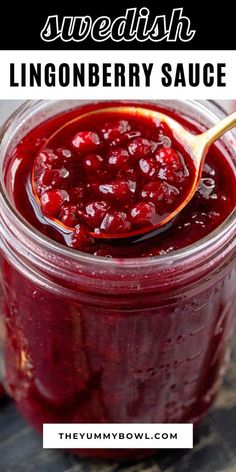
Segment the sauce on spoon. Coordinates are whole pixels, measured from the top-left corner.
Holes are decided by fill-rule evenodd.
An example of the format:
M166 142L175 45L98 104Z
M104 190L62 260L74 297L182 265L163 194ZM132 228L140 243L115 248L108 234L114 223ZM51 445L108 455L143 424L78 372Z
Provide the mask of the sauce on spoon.
M158 112L138 107L127 107L122 106L101 109L80 115L62 126L50 137L35 158L32 176L32 186L36 200L45 218L67 231L82 237L87 234L92 237L109 239L136 237L159 228L170 221L181 208L199 179L196 164L186 147L186 143L177 139L177 132L181 136L182 127L172 119Z

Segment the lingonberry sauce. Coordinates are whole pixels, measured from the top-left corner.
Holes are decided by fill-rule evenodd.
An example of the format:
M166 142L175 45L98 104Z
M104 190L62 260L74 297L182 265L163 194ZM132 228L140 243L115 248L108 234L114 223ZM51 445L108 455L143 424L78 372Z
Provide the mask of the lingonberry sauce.
M123 259L104 261L80 256L78 265L69 253L62 263L47 248L46 253L33 241L21 255L16 242L16 263L13 246L9 257L0 258L4 292L4 313L6 387L23 416L41 432L43 423L199 423L213 401L221 378L235 311L235 286L232 243L226 240L221 248L222 238L217 244L217 248L194 252L190 260L185 255L178 264L166 263L166 257L145 260L132 262L132 267ZM207 235L224 221L235 206L235 179L233 169L224 155L225 151L212 145L207 156L200 185L194 198L175 220L160 232L150 233L147 238L119 242L88 237L88 232L109 223L109 231L123 230L125 224L139 225L147 218L170 205L192 173L187 156L179 149L166 128L158 129L158 136L141 123L127 123L127 117L119 123L110 122L75 130L50 149L40 151L51 135L67 121L82 113L105 105L91 104L54 117L31 130L14 149L6 176L6 184L9 196L22 216L45 236L72 248L70 254L78 250L98 256L125 258L162 255L190 245ZM149 450L98 450L77 451L88 456L125 459L139 458L153 453ZM172 116L193 132L202 132L202 126L172 112ZM33 167L35 172L35 186L40 203L36 201L32 181ZM114 146L99 147L101 141L115 142ZM104 194L104 186L112 186Z
M12 165L10 169L11 178L6 180L14 183L13 193L15 205L22 215L34 226L48 236L73 248L99 256L112 257L143 257L154 256L174 251L189 245L204 237L222 223L235 207L235 195L234 174L230 165L215 146L211 147L206 159L199 188L189 205L164 230L151 232L147 238L126 239L121 242L100 239L91 237L91 233L121 234L144 227L152 228L164 214L172 212L186 196L192 181L194 169L191 159L173 137L170 129L163 123L156 124L144 118L112 115L95 117L91 115L80 122L72 123L70 127L50 141L50 148L44 146L50 136L68 121L87 111L95 109L100 105L90 105L53 118L34 129L19 143L14 152L12 163L17 162L17 166ZM174 114L174 118L178 120L192 132L200 131L196 124Z
M145 227L145 231L152 230L159 221L172 212L181 204L189 191L195 176L195 171L192 160L174 139L170 130L166 124L157 122L152 119L121 112L121 117L111 110L108 117L106 112L83 118L64 127L48 142L43 150L35 156L33 171L33 186L35 195L43 215L52 219L71 233L66 242L72 247L83 247L85 236L91 234L96 237L109 235L118 236L126 233L130 236Z

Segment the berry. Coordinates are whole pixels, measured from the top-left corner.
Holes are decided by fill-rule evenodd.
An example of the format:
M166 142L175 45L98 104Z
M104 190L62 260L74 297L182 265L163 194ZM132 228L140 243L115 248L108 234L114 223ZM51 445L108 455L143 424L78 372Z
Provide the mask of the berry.
M35 167L35 173L37 172L42 173L43 171L50 170L54 169L57 170L58 166L62 166L66 164L71 157L72 155L71 151L67 149L62 148L58 148L54 153L54 151L50 149L46 149L42 151L36 156Z
M161 166L169 165L173 166L173 169L178 171L182 169L182 163L180 159L180 155L173 148L169 148L163 147L161 148L160 148L156 155L156 159Z
M104 196L106 196L111 202L111 200L116 201L129 202L130 199L135 192L136 186L135 182L129 181L115 181L109 184L99 185L99 192Z
M108 212L105 216L100 226L101 230L107 233L114 234L118 233L117 234L129 231L131 226L131 225L127 218L127 214L123 212L119 211L114 211L112 212Z
M151 182L145 185L142 190L141 192L141 196L143 200L147 201L151 201L155 203L156 203L160 202L163 198L164 194L163 183L156 181L158 182Z
M141 196L143 200L147 201L151 201L156 204L158 204L163 201L167 204L171 204L175 202L175 201L179 195L179 190L174 187L170 185L165 182L161 182L155 181L157 182L151 182L145 185L142 190L141 192Z
M42 185L48 189L58 187L64 188L71 179L70 171L63 167L62 168L54 169L47 168L42 172L40 180L41 180L41 185Z
M117 171L121 170L127 164L129 160L129 154L127 150L122 148L118 149L115 149L111 151L110 152L108 155L108 162L109 168L114 170Z
M102 128L101 132L104 139L105 140L110 142L115 140L131 130L130 124L129 124L127 120L119 120L119 121L112 123L108 123Z
M105 215L109 210L110 208L108 204L106 202L102 201L96 201L89 204L85 207L85 212L84 212L82 217L84 221L85 222L90 226L93 228L99 227L102 220Z
M61 211L60 215L60 219L63 224L69 227L75 227L78 222L77 208L76 205L64 205Z
M42 211L45 216L54 217L58 216L61 210L63 203L68 200L69 197L67 192L63 190L57 190L49 190L44 192L40 198L41 208Z
M98 171L101 171L103 168L103 159L100 155L96 154L90 154L83 158L82 162L82 166L84 170L92 175Z
M159 179L167 181L173 183L180 183L184 181L189 175L189 173L184 161L179 154L179 153L172 148L168 148L162 147L156 154L156 160L159 166L160 166L158 174Z
M96 150L100 145L100 139L97 133L90 131L80 131L74 136L72 140L72 144L75 150L82 153L87 152L92 152Z
M147 224L150 225L155 224L157 217L156 209L155 205L151 202L146 203L144 202L139 202L131 208L131 222L136 225L143 225Z
M129 152L133 157L142 158L152 153L153 149L151 141L148 140L140 137L135 139L129 144L128 148Z
M145 177L149 179L153 179L155 176L157 169L156 163L155 162L153 158L149 158L145 159L144 158L139 160L139 167L141 172Z

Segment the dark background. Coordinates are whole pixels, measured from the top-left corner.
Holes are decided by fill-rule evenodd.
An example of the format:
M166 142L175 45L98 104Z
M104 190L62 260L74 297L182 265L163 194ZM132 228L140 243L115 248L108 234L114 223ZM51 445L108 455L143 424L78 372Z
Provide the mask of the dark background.
M226 0L224 2L192 0L141 0L128 0L124 2L113 0L92 0L88 1L74 0L68 0L64 2L54 2L50 0L46 5L39 1L23 2L5 2L1 9L0 22L0 49L40 49L141 49L220 49L236 49L236 16L234 2ZM196 29L196 33L192 41L184 43L180 42L170 43L163 41L157 44L150 41L139 43L133 41L129 43L122 42L115 44L111 41L97 43L88 39L81 43L64 43L59 40L47 44L40 37L40 33L49 15L76 16L90 15L94 19L99 16L106 15L113 19L124 14L126 9L132 7L148 7L151 11L153 17L166 14L168 18L173 8L184 8L183 14L190 18L192 29Z

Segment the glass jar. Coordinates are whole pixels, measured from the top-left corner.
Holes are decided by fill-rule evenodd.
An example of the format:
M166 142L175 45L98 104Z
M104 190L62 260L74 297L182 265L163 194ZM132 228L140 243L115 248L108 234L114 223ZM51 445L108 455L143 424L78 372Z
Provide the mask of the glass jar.
M205 238L182 250L156 257L122 260L93 256L69 249L45 237L27 223L15 209L5 188L4 179L11 153L17 143L30 129L55 114L82 104L74 101L39 101L26 103L11 117L2 129L1 146L1 185L0 208L1 268L3 295L4 348L5 370L4 381L8 393L13 397L19 411L40 432L44 422L84 423L132 423L199 422L211 404L218 389L228 356L228 341L231 334L236 305L235 262L235 211L220 227ZM225 115L215 103L190 101L165 101L163 106L173 108L201 124L202 128L211 126ZM79 451L79 453L107 458L137 458L150 452L119 450ZM230 132L219 141L223 151L236 161L236 143L234 134Z

